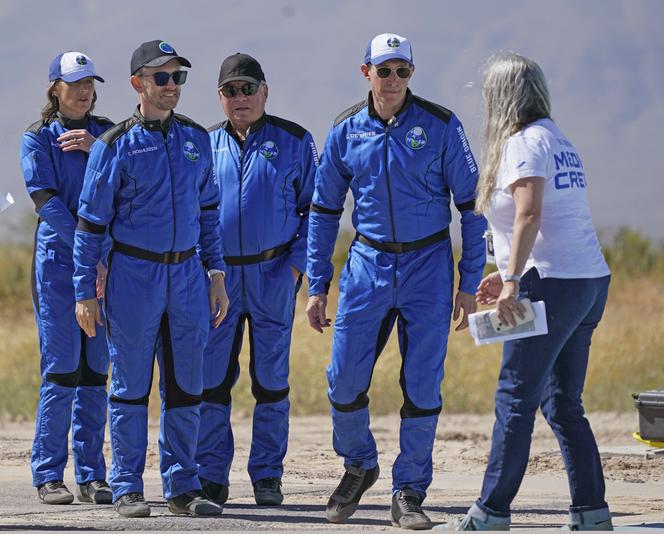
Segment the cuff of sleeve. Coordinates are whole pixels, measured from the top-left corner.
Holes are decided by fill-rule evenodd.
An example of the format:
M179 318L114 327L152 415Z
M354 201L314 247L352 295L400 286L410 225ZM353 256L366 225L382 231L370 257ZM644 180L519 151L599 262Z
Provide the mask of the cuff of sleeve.
M96 298L96 290L88 291L82 289L80 290L76 290L75 296L76 302L79 302L85 300L89 300L95 298Z
M223 271L219 269L209 269L208 272L208 277L211 278L212 278L213 275L217 274L221 274L224 279L225 279L226 273Z
M463 292L468 294L475 295L478 287L481 280L481 276L479 277L474 276L470 277L463 277L462 275L459 285L459 290Z

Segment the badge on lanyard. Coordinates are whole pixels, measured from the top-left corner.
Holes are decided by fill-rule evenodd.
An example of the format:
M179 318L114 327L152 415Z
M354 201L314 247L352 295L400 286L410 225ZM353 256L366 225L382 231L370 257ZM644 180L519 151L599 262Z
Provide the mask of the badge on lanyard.
M483 235L484 240L485 238L486 252L486 263L496 264L495 257L494 247L493 240L493 236L491 230L487 229Z

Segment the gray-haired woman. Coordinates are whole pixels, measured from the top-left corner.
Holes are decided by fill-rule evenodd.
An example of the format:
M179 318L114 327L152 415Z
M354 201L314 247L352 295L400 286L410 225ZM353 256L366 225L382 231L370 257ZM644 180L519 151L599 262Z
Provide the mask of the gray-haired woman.
M514 314L522 316L524 308L516 299L523 297L545 302L549 334L506 342L495 401L495 421L491 450L480 497L462 520L453 525L456 530L508 530L510 523L510 506L521 484L527 465L535 415L539 407L558 439L569 481L572 502L570 507L569 528L575 530L612 530L611 516L606 502L603 472L594 436L584 413L581 398L586 374L591 336L603 313L611 275L602 254L590 216L586 191L588 183L580 157L572 144L551 119L548 88L542 70L534 61L512 52L490 58L483 90L486 107L485 139L486 158L478 186L477 209L485 214L491 226L498 271L483 278L477 294L478 302L496 305L501 321L514 324Z

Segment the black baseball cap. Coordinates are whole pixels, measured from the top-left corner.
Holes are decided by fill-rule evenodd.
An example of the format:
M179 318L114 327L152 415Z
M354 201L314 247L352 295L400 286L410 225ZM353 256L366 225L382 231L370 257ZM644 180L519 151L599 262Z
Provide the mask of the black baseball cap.
M218 81L218 88L232 81L246 81L252 83L260 84L260 82L265 81L265 76L259 62L248 54L236 53L226 58L221 65Z
M156 39L152 41L144 42L133 52L131 60L131 74L134 75L140 68L145 66L154 67L160 66L173 59L177 59L182 66L191 68L191 64L186 58L179 56L175 50L171 45L164 41Z

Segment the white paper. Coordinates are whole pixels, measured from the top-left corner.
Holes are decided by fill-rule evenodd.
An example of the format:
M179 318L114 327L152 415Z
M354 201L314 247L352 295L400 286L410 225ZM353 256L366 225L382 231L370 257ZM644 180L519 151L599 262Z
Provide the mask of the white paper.
M469 330L477 346L516 339L546 334L548 333L545 305L543 301L532 302L534 314L533 320L503 332L496 332L489 318L489 314L494 310L488 310L468 315L469 323Z
M0 199L0 213L2 212L14 204L14 200L10 192L5 194L7 195L3 195Z

